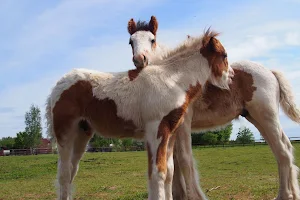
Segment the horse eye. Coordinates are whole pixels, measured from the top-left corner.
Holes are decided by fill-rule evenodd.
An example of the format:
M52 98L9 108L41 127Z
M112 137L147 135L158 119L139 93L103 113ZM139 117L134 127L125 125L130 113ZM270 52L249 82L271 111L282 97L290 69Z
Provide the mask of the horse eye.
M223 59L227 58L227 53L224 53L223 57L225 58Z
M155 39L152 39L151 42L153 44L156 42Z

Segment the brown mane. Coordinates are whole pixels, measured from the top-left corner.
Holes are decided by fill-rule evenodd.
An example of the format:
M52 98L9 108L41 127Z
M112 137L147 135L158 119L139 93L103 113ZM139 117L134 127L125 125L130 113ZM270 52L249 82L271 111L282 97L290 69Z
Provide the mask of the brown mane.
M155 65L162 62L169 61L170 61L179 57L185 57L191 55L191 53L198 52L203 48L208 48L215 52L219 52L219 53L223 50L224 52L224 49L220 42L215 38L215 37L219 35L219 33L210 30L210 27L208 30L204 31L204 35L197 37L189 37L182 43L164 55L163 54L162 61L158 60L152 64ZM214 42L209 42L212 41Z
M212 31L210 31L210 27L207 31L205 31L202 41L203 48L208 47L208 44L210 47L208 48L213 48L209 50L214 51L218 53L224 53L224 48L221 44L216 38L216 37L220 35L220 33ZM211 41L213 44L214 45L209 45L210 43Z

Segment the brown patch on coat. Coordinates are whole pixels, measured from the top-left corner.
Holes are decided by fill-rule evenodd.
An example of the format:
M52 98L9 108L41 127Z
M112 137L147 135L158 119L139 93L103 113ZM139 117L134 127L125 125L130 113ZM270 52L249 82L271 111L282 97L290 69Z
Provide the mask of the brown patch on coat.
M129 34L131 35L138 31L150 31L155 36L158 29L158 22L155 16L151 16L151 18L149 22L148 23L145 21L141 21L139 20L136 24L133 18L128 21L128 24L127 29Z
M234 70L235 74L235 77L237 74L237 82L239 82L239 85L238 83L243 99L243 104L247 103L245 102L249 102L252 100L254 91L257 89L254 85L253 87L254 82L253 78L251 74L243 71L241 70Z
M149 143L147 141L147 147L148 161L148 175L149 179L151 179L152 173L153 156L151 150Z
M198 82L195 86L190 86L190 87L186 94L186 98L184 104L180 107L173 110L167 115L163 118L159 126L157 135L157 139L161 138L161 141L157 150L156 164L159 172L161 172L166 173L167 169L167 150L170 136L178 127L182 122L184 114L185 114L188 107L201 93L201 86Z
M87 81L78 81L68 89L63 92L53 108L53 126L55 135L59 144L62 145L65 140L69 137L68 134L71 134L70 129L78 119L83 118L87 120L90 126L88 128L89 130L93 130L100 133L104 136L115 137L137 137L135 132L136 128L133 122L129 120L125 120L117 116L117 108L115 102L112 100L107 98L102 100L100 100L93 96L92 87L91 83Z
M88 104L90 100L89 95L90 94L86 95L87 91L91 90L91 86L83 82L77 82L77 83L73 85L62 93L59 99L56 103L52 111L53 113L53 126L54 132L58 142L59 143L64 140L64 136L71 133L68 133L68 132L73 124L74 121L84 114L84 105Z
M199 99L193 104L194 114L192 124L193 129L209 128L222 125L231 121L236 118L243 113L247 102L251 101L256 90L256 86L253 86L254 82L253 78L251 74L241 70L234 69L235 75L230 86L230 90L223 90L209 83L206 84L206 88L201 99Z
M212 68L212 73L213 73L215 77L222 77L223 71L228 71L228 67L227 54L224 47L223 46L220 41L215 37L219 35L220 34L209 30L208 29L205 33L202 40L202 46L200 50L200 53L207 59L209 64Z
M144 68L139 67L138 68L131 70L128 71L128 76L131 82L132 81L139 75L139 74L142 70Z
M180 114L181 111L182 113L182 109L180 108L172 111L166 116L164 117L159 126L158 131L157 138L161 138L161 141L158 147L157 151L156 160L156 164L159 172L167 173L167 150L169 138L172 132L170 125L175 122L177 120L179 121L181 117ZM170 123L168 120L172 120L171 124ZM174 117L174 120L171 118Z

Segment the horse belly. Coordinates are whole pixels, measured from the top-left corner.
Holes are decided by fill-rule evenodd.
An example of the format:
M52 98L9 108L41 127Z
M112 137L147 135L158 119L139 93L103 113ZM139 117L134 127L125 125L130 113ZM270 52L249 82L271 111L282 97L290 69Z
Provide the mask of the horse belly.
M106 137L122 138L126 137L137 138L143 138L143 132L134 124L132 120L126 120L121 117L117 116L117 107L114 101L110 99L105 99L101 100L94 98L87 108L86 111L86 117L90 122L92 127L97 133Z
M107 123L102 121L92 121L92 126L96 133L105 137L114 138L133 138L140 139L144 137L144 132L142 131L140 131L130 125L116 124Z
M192 129L195 130L207 129L212 130L219 127L229 123L230 122L234 119L238 117L242 109L235 106L233 106L225 109L227 110L224 113L224 109L220 109L219 112L213 111L207 109L194 111L194 114L192 120Z

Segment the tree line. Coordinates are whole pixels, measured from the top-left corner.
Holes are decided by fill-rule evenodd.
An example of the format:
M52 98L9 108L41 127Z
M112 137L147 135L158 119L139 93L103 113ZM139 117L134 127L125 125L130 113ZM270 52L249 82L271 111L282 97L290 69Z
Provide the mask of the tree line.
M232 133L232 123L230 124L224 128L216 131L208 131L201 134L197 133L192 133L192 145L222 145L227 144L230 142L230 137ZM249 144L254 142L255 141L254 136L250 129L246 127L242 127L244 128L240 128L238 134L237 132L237 137L235 141L231 141L240 144Z
M230 124L224 128L217 131L209 131L202 133L192 133L192 145L221 145L228 144L230 141L230 137L232 133L232 124ZM132 146L142 146L144 142L137 141L133 139L127 138L129 139L112 139L110 138L108 139L104 137L96 135L94 135L90 142L90 146L96 148L107 147L113 144L115 149L116 148L120 148L122 147L126 149ZM254 141L254 136L250 129L245 127L240 129L238 133L235 142L241 144L246 144L253 143Z
M23 149L34 148L38 147L41 141L42 136L41 113L40 108L35 105L31 105L29 111L25 113L25 130L18 132L15 137L3 137L0 141L0 147L5 147L9 149ZM208 131L200 134L196 133L192 133L192 145L215 145L226 144L230 142L230 136L232 133L232 124L231 124L222 129L217 131ZM128 138L126 139L105 138L101 136L95 134L90 141L89 145L94 148L107 147L113 147L116 149L126 149L132 146L136 146L138 147L143 146L143 142ZM238 133L235 142L243 144L254 143L254 138L253 134L249 128L241 128Z

